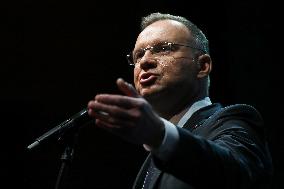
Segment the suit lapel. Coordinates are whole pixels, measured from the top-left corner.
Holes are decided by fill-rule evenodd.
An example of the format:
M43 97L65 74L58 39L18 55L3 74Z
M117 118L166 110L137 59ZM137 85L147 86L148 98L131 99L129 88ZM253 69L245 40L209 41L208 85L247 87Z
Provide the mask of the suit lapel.
M222 108L222 106L218 103L214 104L213 104L200 109L193 114L185 124L183 127L184 128L190 131L192 131L201 125L212 115L218 110Z
M150 164L151 160L151 154L149 154L145 160L138 173L135 181L134 182L133 189L141 189L143 185L144 181L147 171L148 168Z

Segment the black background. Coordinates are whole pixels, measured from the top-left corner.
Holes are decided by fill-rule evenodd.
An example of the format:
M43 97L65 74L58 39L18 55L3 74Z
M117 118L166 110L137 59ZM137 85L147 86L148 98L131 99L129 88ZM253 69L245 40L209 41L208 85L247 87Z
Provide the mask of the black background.
M139 31L140 17L157 11L185 16L198 25L209 38L213 67L210 93L212 102L220 102L225 105L235 103L246 103L255 106L262 114L266 123L269 142L275 168L272 188L284 188L282 180L284 174L283 153L284 149L281 143L283 110L279 109L283 103L281 89L282 85L281 53L276 52L280 37L277 33L279 25L278 19L281 12L277 11L277 5L273 2L259 1L255 2L227 1L144 1L121 2L115 1L29 1L1 5L1 82L2 148L1 159L3 180L7 182L9 188L16 184L28 189L50 189L54 187L60 164L61 147L54 140L30 152L25 149L34 139L85 107L90 99L99 93L118 93L114 82L119 76L132 83L132 69L126 63L125 55L132 49ZM87 126L80 130L74 158L67 182L68 188L88 189L93 188L130 188L146 154L142 147L138 147L93 126Z

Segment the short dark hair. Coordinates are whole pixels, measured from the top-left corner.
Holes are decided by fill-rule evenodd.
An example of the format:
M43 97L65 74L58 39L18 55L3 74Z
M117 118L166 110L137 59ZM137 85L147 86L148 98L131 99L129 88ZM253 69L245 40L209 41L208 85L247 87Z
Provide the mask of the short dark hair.
M141 31L151 24L157 21L164 20L172 20L177 21L183 24L191 31L194 45L199 49L200 49L206 53L209 54L209 42L206 37L205 35L197 26L187 19L185 17L172 15L170 14L165 14L157 12L156 13L152 13L147 16L143 17L141 23Z

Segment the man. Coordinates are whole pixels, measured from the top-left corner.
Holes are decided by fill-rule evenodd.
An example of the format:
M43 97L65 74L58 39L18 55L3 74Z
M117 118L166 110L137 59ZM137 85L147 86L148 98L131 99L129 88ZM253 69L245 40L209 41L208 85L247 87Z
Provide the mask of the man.
M209 76L212 66L207 39L200 29L185 18L168 14L154 13L142 19L142 29L137 39L133 52L128 56L130 64L134 66L134 82L136 90L129 84L121 79L117 79L117 86L124 95L102 94L98 95L88 103L88 114L96 119L96 125L105 129L133 143L143 146L150 154L141 169L134 184L134 188L160 188L164 189L205 188L267 188L271 175L272 165L264 134L263 122L258 112L252 107L248 105L235 105L223 107L219 104L212 104L209 97Z

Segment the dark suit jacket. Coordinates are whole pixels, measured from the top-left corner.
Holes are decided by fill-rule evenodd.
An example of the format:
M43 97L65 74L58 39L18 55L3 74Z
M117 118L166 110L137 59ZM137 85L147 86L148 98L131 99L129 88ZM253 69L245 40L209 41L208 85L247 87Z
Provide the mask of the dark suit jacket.
M180 139L178 143L177 147L169 160L165 162L157 158L154 154L150 154L144 163L135 181L133 188L142 188L143 183L150 159L153 159L155 165L160 171L158 175L152 180L151 188L172 189L208 189L215 188L238 189L269 188L269 184L272 174L272 163L265 136L265 131L262 118L258 112L251 106L241 104L229 106L224 108L219 104L213 104L196 111L181 129L177 127Z

